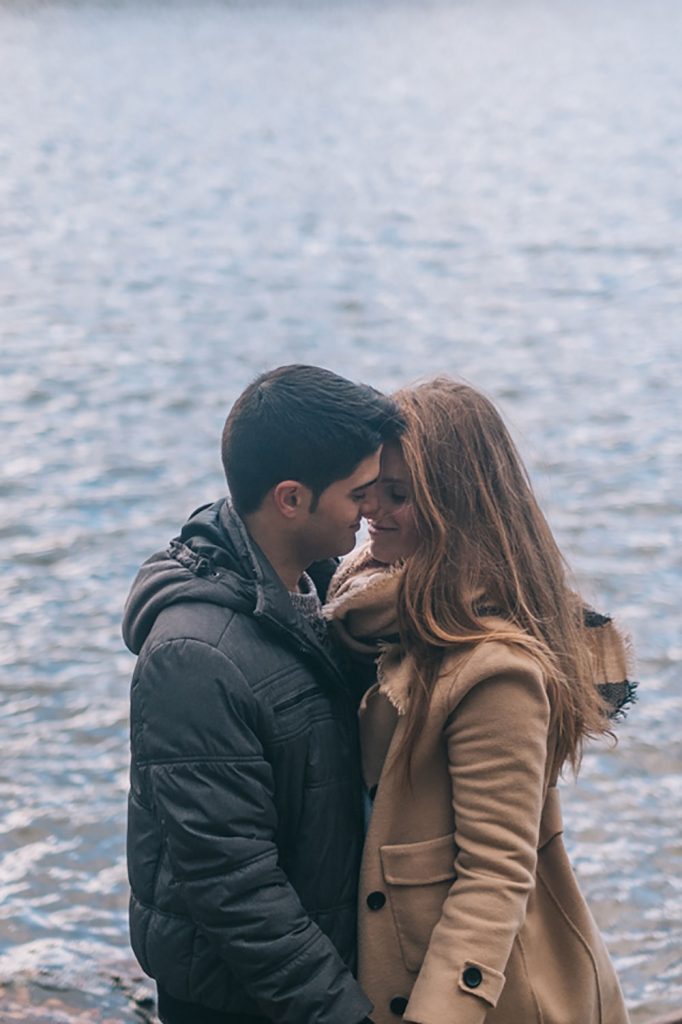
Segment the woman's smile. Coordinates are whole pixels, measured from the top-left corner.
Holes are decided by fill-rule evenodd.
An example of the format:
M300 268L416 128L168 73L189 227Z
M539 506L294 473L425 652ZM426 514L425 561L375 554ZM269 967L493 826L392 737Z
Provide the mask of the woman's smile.
M378 561L387 564L392 564L410 556L416 548L418 540L410 494L410 476L399 444L395 442L386 442L382 450L380 475L375 485L371 513L367 515L372 556Z

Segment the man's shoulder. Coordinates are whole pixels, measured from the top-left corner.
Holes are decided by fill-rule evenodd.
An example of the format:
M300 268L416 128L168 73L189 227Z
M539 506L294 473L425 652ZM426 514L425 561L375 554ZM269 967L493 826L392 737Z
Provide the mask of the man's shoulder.
M140 656L142 664L151 656L155 660L162 659L172 666L176 652L188 645L193 646L195 660L213 662L217 659L230 666L258 691L259 685L284 672L300 672L301 667L299 654L274 636L269 629L252 616L236 609L203 602L187 601L169 606L160 613L148 637Z
M232 608L207 602L187 600L170 605L159 613L140 654L141 661L156 653L157 657L162 654L171 655L179 643L194 645L197 656L221 655L239 665L252 654L258 645L257 632L252 617Z
M202 601L187 600L177 602L165 608L159 613L145 645L148 652L157 646L178 640L192 640L217 648L226 629L245 616L232 608Z

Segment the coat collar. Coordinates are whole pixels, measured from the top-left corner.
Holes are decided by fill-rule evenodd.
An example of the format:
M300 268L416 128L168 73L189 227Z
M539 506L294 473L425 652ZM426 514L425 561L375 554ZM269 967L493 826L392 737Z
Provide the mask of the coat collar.
M336 683L346 684L342 673L318 639L310 624L295 608L285 587L261 548L248 532L246 526L229 501L224 500L219 510L220 525L236 551L240 553L244 569L249 573L255 585L256 599L252 614L255 619L260 620L302 654L314 659ZM310 567L308 571L319 590L331 574L332 567L319 563ZM325 593L319 594L323 600Z

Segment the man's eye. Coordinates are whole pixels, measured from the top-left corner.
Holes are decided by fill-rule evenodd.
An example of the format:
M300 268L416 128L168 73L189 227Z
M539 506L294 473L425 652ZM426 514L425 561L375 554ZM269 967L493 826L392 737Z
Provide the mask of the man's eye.
M366 492L361 492L363 493L357 493L353 495L353 500L357 502L361 502L365 500L366 496Z

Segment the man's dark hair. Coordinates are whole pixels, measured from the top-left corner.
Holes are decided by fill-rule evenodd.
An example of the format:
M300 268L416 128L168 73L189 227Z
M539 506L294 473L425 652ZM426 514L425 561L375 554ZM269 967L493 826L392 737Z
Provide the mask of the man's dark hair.
M314 366L294 364L280 367L262 374L249 385L236 401L227 418L222 437L222 461L234 506L240 514L250 514L259 507L267 493L282 480L295 479L311 489L314 503L329 485L350 475L361 461L374 453L383 441L399 437L402 429L401 415L394 401L365 384L356 384L328 370Z

